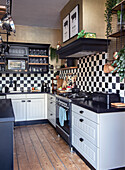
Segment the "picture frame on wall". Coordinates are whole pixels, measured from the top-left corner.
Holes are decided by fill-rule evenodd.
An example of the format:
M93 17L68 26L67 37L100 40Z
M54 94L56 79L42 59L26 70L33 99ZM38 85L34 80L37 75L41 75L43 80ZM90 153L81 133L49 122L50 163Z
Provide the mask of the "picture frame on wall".
M69 15L67 15L63 20L63 42L67 41L69 38Z
M79 6L77 5L70 13L70 38L71 38L78 34L79 30Z

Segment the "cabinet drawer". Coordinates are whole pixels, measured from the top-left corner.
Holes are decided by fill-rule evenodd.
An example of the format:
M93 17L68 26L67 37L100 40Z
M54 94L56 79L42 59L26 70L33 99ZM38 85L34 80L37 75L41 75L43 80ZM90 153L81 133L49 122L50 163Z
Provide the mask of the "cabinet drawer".
M97 132L99 128L99 124L94 123L96 122L91 121L88 119L87 118L75 113L76 112L72 112L72 128L73 128L77 130L82 134L91 142L98 147L99 147L99 143L97 139Z
M56 97L52 95L49 95L48 98L50 100L56 102Z
M72 111L76 113L89 119L95 122L95 123L99 123L98 116L98 114L94 112L84 108L76 105L74 104L72 104Z
M27 94L27 98L33 99L31 98L36 98L39 99L37 98L41 99L45 97L45 95L43 94Z
M7 98L16 99L26 99L26 94L9 94L8 93Z
M97 152L99 152L99 149L90 142L83 136L75 130L73 128L72 143L72 144L79 152L86 160L87 158L87 160L96 170L97 164Z
M48 105L48 109L54 113L56 113L56 103L53 101L49 100L48 103L49 101Z
M49 111L48 115L49 113L48 117L49 115L49 119L48 119L52 124L55 128L56 126L56 118L55 114L50 111Z

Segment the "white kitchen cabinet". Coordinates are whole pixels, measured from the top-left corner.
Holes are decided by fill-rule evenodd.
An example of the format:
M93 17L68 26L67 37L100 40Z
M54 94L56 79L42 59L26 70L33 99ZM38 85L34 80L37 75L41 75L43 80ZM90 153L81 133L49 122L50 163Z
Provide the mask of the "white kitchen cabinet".
M45 108L45 98L44 94L11 94L6 96L8 97L6 98L11 98L12 103L14 111L15 119L16 122L21 121L38 120L46 119Z
M51 124L55 127L56 127L56 97L52 95L48 94L48 112L47 116L48 114L48 119Z
M102 170L113 169L121 167L125 167L125 112L121 112L101 113L96 113L87 109L85 109L81 107L74 104L72 104L72 144L81 154L94 168L98 170Z
M44 109L45 111L44 106L44 99L27 99L27 120L39 120L44 119L45 116Z
M16 123L18 121L26 121L26 100L22 99L23 100L18 99L20 100L12 100L12 104L14 112L15 118Z

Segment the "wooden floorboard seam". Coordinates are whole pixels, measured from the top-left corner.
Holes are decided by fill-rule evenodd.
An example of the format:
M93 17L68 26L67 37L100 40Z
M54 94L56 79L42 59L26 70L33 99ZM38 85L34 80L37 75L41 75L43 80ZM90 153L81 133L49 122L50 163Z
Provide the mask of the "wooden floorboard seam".
M62 168L64 167L66 169L66 168L58 156L57 153L55 152L55 150L53 150L53 148L51 146L50 143L46 139L43 133L41 132L41 128L38 127L35 127L35 131L36 131L36 133L38 133L38 130L36 131L36 128L38 128L41 133L41 134L45 139L48 142L49 146L51 149L53 154L54 153L56 157L57 157L62 164L63 166ZM49 156L50 154L47 152L48 157L51 157ZM58 166L58 162L57 165L55 165L56 166L59 168ZM52 158L55 159L56 162L56 160L55 157ZM53 162L52 163L53 164ZM39 137L39 136L38 137ZM54 166L54 165L53 165ZM61 165L60 165L61 166ZM54 168L55 168L55 167Z
M59 147L59 149L62 149L53 137L50 132L50 134L53 139L52 140L54 140L54 141L49 141L49 139L47 138L48 135L47 135L44 133L44 128L43 128L43 133L46 136L46 138L48 140L49 143L54 142L55 141L58 147ZM64 156L67 157L71 164L72 163L72 165L74 165L75 167L74 168L76 167L77 169L80 169L78 167L76 167L76 165L74 163L69 157L66 153L66 156ZM60 155L58 155L58 153L57 153L58 156L64 165L66 167L63 161L62 161L62 159L60 158ZM54 150L56 151L56 149L52 146L52 144L50 144L53 149ZM47 130L49 132L46 128L45 130ZM65 152L62 150L62 152ZM65 154L65 153L62 153L62 154ZM59 153L59 154L61 154ZM50 140L51 140L51 139ZM68 165L69 166L69 165Z
M55 169L51 160L47 152L40 139L37 133L36 134L36 129L35 131L34 126L33 128L35 133L39 140L39 141L41 144L47 156L53 167Z
M43 169L40 161L37 153L32 140L29 132L26 126L26 129L29 135L33 148L36 154L38 160L41 168Z
M60 158L56 151L55 150L52 146L51 144L50 145L51 147L58 157L62 163L65 168L67 169L63 162ZM42 131L41 129L40 129L43 135L46 137ZM46 139L48 142L49 143L51 142L48 141L47 137Z
M18 170L20 170L19 165L19 161L17 153L17 149L16 142L15 138L16 138L14 134L14 139L13 139L15 143L14 148L15 146L15 151L17 162Z

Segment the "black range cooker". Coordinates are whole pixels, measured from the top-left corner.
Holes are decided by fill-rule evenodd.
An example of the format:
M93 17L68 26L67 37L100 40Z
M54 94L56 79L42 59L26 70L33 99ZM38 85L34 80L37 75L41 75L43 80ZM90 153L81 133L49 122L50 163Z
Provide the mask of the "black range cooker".
M97 92L91 93L92 92L87 92L80 91L77 93L68 92L66 93L61 93L58 95L56 95L56 130L58 134L62 136L69 145L71 149L71 130L72 132L71 125L72 116L71 109L71 104L72 102L75 103L75 101L84 102L89 101L102 102L108 105L112 102L119 102L120 100L120 98L118 94L113 94Z

